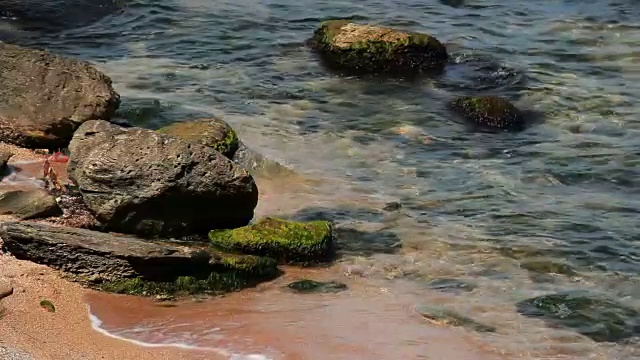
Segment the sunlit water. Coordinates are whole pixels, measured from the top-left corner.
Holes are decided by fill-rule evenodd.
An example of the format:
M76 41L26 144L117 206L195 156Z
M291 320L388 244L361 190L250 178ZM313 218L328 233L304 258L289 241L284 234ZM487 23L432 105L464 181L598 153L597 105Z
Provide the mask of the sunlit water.
M586 289L602 293L631 307L640 308L640 215L640 104L640 4L633 0L433 1L289 1L131 0L123 10L85 27L51 32L21 30L18 20L6 18L0 26L0 35L8 40L90 60L110 76L123 99L120 115L141 126L155 128L174 121L216 114L230 123L249 146L290 167L307 180L266 180L258 212L304 218L330 217L341 228L344 256L339 266L350 266L365 275L357 281L385 281L385 287L402 296L412 286L399 284L405 280L428 296L445 296L450 307L499 327L497 335L474 335L508 354L535 358L628 359L640 356L637 344L598 343L567 330L551 329L541 321L518 316L514 305L522 299L566 289ZM347 78L326 71L304 44L321 20L338 16L430 33L446 43L453 60L444 75L415 82L389 79ZM519 133L492 134L471 132L448 113L444 103L453 96L478 93L504 95L523 108L544 114L544 120ZM576 274L539 276L519 266L521 262L534 256L568 263ZM423 286L430 278L455 278L477 285L470 293L438 295ZM387 201L399 201L403 208L394 214L379 211Z

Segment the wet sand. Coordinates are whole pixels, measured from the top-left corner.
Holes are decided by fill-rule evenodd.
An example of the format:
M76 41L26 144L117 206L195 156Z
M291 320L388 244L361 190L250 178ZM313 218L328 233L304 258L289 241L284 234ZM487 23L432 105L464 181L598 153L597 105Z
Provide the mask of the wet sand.
M423 359L493 360L504 358L465 329L433 325L419 316L412 308L419 299L410 294L363 283L357 279L347 279L335 268L331 270L312 270L286 269L285 275L271 283L220 298L196 302L158 303L148 299L90 293L87 300L91 307L91 312L104 322L102 327L111 333L137 341L160 344L165 343L177 343L194 347L207 348L213 353L217 349L238 356L261 354L279 360ZM348 282L349 290L338 293L316 294L296 294L286 288L286 283L304 277L320 280L335 280Z

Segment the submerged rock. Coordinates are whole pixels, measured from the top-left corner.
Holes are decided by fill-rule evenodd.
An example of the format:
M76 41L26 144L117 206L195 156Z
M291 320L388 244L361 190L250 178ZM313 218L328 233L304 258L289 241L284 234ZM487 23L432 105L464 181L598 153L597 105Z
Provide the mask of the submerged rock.
M577 274L574 270L569 264L555 260L549 259L528 259L521 262L520 266L525 269L534 273L541 274L551 274L549 273L561 274L569 276L573 276Z
M497 328L480 323L468 317L459 314L454 311L440 307L422 305L416 307L416 311L425 318L431 322L439 325L444 324L454 326L465 327L478 332L495 332Z
M12 295L14 291L14 289L10 282L8 280L0 278L0 300L7 297Z
M522 112L507 100L503 98L490 96L473 96L471 97L462 97L452 101L449 105L453 111L470 123L482 128L506 130L510 130L514 131L523 130L525 126L525 121Z
M603 296L585 291L568 291L559 293L549 294L521 301L516 305L518 312L526 316L543 318L553 326L571 329L598 342L616 342L634 336L640 335L640 312L603 297Z
M0 195L0 214L5 215L11 215L17 219L21 220L43 218L62 215L62 211L59 207L55 198L43 189L35 189L33 190L20 190L10 191Z
M189 121L177 122L156 130L165 134L171 135L192 143L196 143L208 146L218 151L231 160L238 149L239 143L237 135L230 125L218 118L212 118L210 119L200 119Z
M435 290L443 292L450 293L458 294L464 292L470 292L474 290L477 286L475 284L469 283L458 279L442 278L431 281L428 285L429 288Z
M303 264L317 262L330 261L334 255L335 249L331 223L326 221L297 222L267 217L251 225L231 230L214 230L209 233L210 243L214 246L222 249L257 255L268 256L286 263L296 263Z
M0 16L13 19L18 27L25 30L39 30L49 32L58 30L69 29L90 25L104 17L119 11L124 7L125 1L113 0L2 0L0 7Z
M153 131L139 128L122 128L104 121L88 121L76 131L69 147L70 154L68 165L69 177L74 180L85 202L99 221L111 230L145 236L182 236L190 234L206 234L210 229L239 227L249 223L258 200L258 189L251 175L218 152L204 145L190 143L183 140Z
M57 150L67 145L77 127L84 122L91 119L109 119L114 113L119 105L119 96L112 87L111 79L84 61L66 58L38 50L29 49L9 44L0 43L0 118L0 140L29 148L45 148Z
M315 31L309 45L318 51L329 66L350 72L379 74L388 73L418 73L443 67L448 57L445 46L432 36L424 34L401 31L383 27L353 23L347 20L330 20L322 23L319 29Z
M9 222L0 224L0 235L3 240L3 248L18 258L49 266L64 272L74 280L82 282L92 287L103 291L141 295L163 295L226 292L253 285L260 281L273 278L278 275L277 263L271 258L242 255L235 255L209 251L206 247L184 246L166 242L150 242L129 236L119 236L95 231L27 222Z
M343 291L347 289L347 285L346 284L334 281L322 282L307 279L303 279L291 283L287 285L288 288L296 292L301 293L335 293Z

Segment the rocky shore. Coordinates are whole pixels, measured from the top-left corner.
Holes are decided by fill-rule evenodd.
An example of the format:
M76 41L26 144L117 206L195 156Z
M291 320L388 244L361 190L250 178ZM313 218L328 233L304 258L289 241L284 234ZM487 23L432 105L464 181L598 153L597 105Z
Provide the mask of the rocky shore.
M174 119L172 124L157 130L115 121L114 116L123 101L110 78L88 62L14 44L0 43L0 217L0 353L0 357L26 359L31 357L2 345L26 343L35 358L134 358L174 359L185 352L138 348L87 330L91 328L81 297L89 292L122 294L166 300L226 295L279 279L287 266L306 268L329 266L350 246L349 233L339 234L332 222L317 217L300 221L272 216L255 216L261 192L255 177L296 172L266 158L243 142L231 125L219 118ZM361 77L423 78L445 71L452 64L446 45L431 35L338 19L322 22L306 43L320 61L337 74ZM558 293L527 299L513 305L521 315L546 319L554 326L571 328L596 341L622 341L638 333L640 318L638 312L606 299L595 299L584 294ZM475 129L486 131L524 131L530 124L529 114L508 99L488 94L457 94L444 105L454 118ZM474 332L493 333L499 329L445 309L421 305L415 315L433 324L462 327ZM348 289L344 283L304 279L288 285L293 293L337 293ZM573 270L542 261L522 265L533 271L570 274ZM471 288L472 284L445 284L434 282L432 289ZM51 345L65 343L63 350L51 355ZM69 317L60 323L54 315L61 310ZM384 209L391 213L403 205L396 203ZM581 329L585 323L594 325L592 329ZM189 358L200 356L189 351Z

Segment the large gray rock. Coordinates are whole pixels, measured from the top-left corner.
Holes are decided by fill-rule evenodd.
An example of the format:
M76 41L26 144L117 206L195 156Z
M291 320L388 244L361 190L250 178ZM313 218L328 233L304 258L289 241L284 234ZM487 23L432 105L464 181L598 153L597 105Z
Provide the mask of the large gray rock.
M76 182L86 204L95 214L97 219L112 230L149 236L178 236L196 233L205 233L211 229L240 227L247 224L253 217L253 212L258 200L258 190L250 174L217 151L205 145L187 142L171 136L140 128L123 128L105 121L87 121L77 130L69 146L70 155L68 165L69 177Z
M39 30L48 32L74 28L85 26L93 23L108 15L115 13L123 9L125 1L115 0L2 0L0 3L0 15L14 20L19 28L26 30Z
M64 272L70 279L80 281L100 290L141 295L173 294L178 293L214 292L234 290L278 275L277 264L274 259L243 255L226 254L210 250L206 246L192 247L166 242L149 242L130 236L121 236L83 229L78 229L31 222L0 222L0 236L3 241L3 249L19 259L26 260L45 265Z
M113 115L120 103L119 95L112 89L111 79L86 62L62 57L38 50L29 49L0 42L0 140L26 147L56 149L67 146L75 129L83 122L92 119L108 119Z

